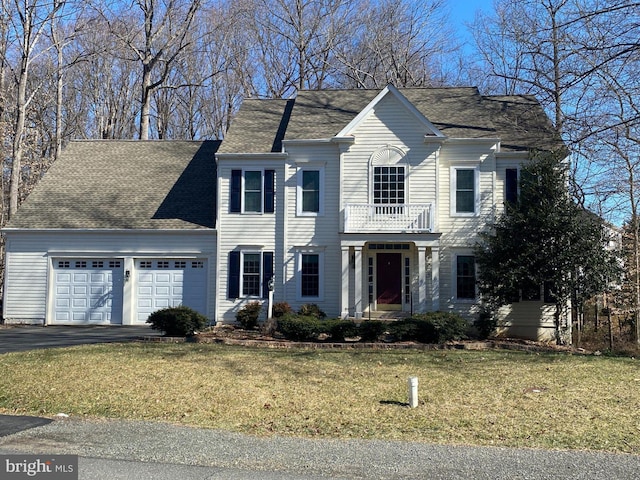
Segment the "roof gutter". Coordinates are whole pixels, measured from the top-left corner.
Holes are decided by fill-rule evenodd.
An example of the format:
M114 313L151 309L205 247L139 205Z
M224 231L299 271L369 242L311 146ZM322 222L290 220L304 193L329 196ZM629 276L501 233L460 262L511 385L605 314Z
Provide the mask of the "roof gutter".
M124 233L129 234L151 233L174 234L206 234L217 233L217 228L181 229L133 229L121 228L119 229L111 228L106 229L96 228L19 228L5 227L0 230L2 234L9 233L17 233L21 232L38 233L83 233L120 234Z

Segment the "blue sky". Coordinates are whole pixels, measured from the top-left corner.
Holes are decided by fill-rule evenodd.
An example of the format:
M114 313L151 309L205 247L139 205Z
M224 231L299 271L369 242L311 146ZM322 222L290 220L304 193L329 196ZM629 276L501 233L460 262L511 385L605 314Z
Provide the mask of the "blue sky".
M459 38L462 40L467 40L469 39L465 24L473 21L477 10L481 10L485 13L490 14L493 12L493 0L449 0L449 6L451 23L458 31Z

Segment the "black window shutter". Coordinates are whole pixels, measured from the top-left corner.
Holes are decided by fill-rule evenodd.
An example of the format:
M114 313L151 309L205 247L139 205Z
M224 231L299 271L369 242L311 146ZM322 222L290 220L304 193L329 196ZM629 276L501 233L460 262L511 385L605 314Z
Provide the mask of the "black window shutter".
M269 290L268 285L273 276L274 267L273 262L274 256L273 252L263 252L263 259L262 257L263 265L263 276L262 280L263 284L263 298L268 298Z
M515 204L517 201L518 179L517 176L517 169L506 169L505 190L505 201L510 204Z
M235 213L239 213L241 210L241 186L242 170L232 170L231 178L230 201L230 212Z
M274 213L275 182L275 170L265 170L264 175L264 213Z
M240 289L240 251L231 251L229 254L229 264L228 287L228 298L234 299L239 297Z

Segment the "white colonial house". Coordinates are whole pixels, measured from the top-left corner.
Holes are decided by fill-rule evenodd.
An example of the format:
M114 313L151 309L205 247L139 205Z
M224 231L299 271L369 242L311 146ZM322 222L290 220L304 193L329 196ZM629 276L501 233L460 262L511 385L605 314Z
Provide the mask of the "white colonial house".
M552 127L538 102L530 96L483 96L474 88L386 88L382 90L300 91L292 100L245 100L224 141L72 141L3 232L6 238L6 269L4 293L4 320L11 323L77 324L141 324L153 310L183 303L200 311L216 322L234 322L237 311L249 301L265 301L271 283L275 302L287 302L295 309L314 302L329 315L365 319L387 312L455 311L472 320L477 313L476 271L473 253L478 234L517 193L518 171L532 149L556 149ZM508 334L532 338L553 338L552 306L546 303L542 287L504 310L501 326Z

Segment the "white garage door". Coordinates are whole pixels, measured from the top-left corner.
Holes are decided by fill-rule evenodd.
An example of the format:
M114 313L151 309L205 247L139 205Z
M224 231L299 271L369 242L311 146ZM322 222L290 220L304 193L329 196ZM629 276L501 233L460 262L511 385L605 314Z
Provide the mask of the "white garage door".
M202 259L192 260L170 259L138 259L135 264L137 273L136 282L136 293L137 323L144 323L150 314L157 310L164 308L183 305L193 308L202 314L206 314L206 261Z
M122 324L123 296L123 261L118 259L58 259L53 261L54 273L54 315L51 323L58 324Z

